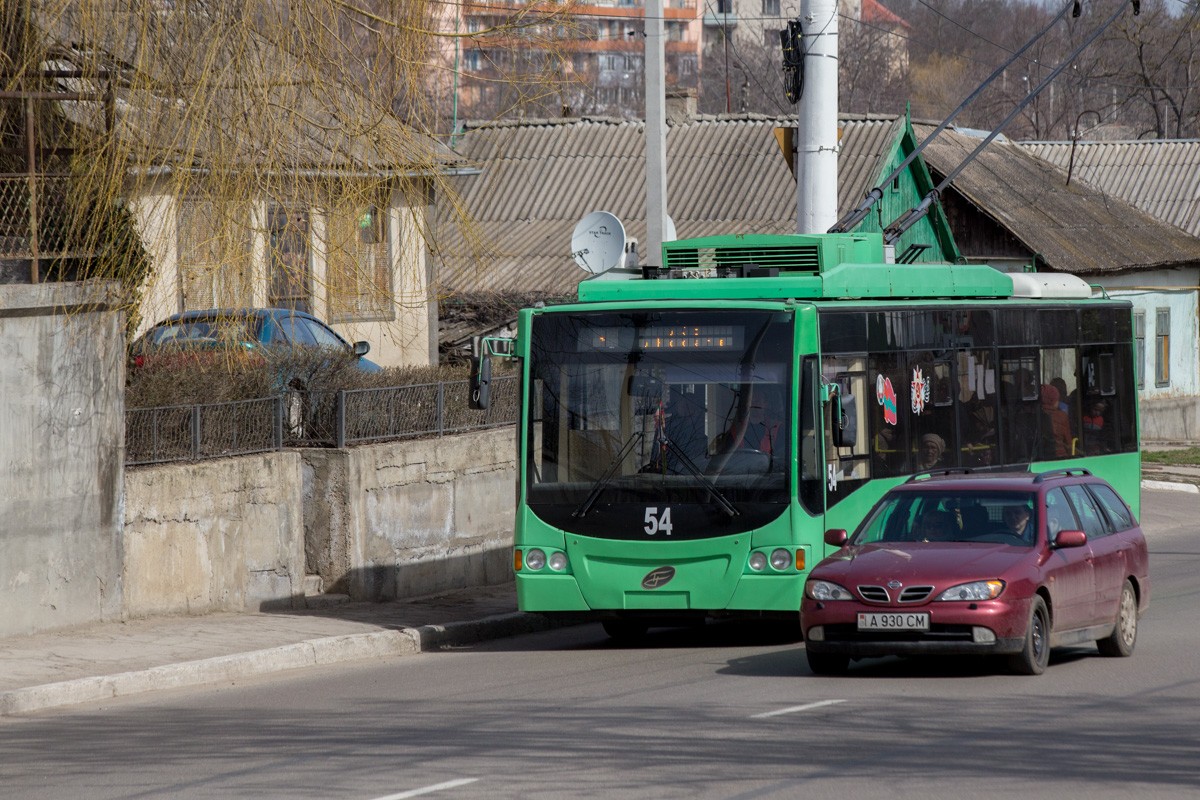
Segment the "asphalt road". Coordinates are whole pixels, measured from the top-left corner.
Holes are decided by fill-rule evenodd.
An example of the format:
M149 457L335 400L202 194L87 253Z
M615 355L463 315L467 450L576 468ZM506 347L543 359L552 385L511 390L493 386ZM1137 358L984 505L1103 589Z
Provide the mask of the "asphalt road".
M641 648L617 648L593 625L498 641L461 650L368 662L29 716L0 719L0 796L7 798L342 798L346 799L563 797L872 799L993 797L1072 798L1200 798L1200 495L1158 491L1144 493L1143 512L1152 552L1153 600L1132 659L1102 659L1092 647L1056 651L1045 676L1008 676L1001 665L968 660L863 662L842 679L809 675L800 644L739 627L718 624L699 631L655 631Z

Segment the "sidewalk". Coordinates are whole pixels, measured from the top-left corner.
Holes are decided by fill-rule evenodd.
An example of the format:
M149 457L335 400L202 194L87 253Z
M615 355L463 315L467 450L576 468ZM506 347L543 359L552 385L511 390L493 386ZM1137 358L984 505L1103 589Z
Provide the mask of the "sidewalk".
M554 628L554 624L542 617L518 612L514 584L508 583L401 601L378 603L348 603L313 609L281 612L170 617L96 624L50 633L0 639L0 715L17 714L157 690L200 685L286 670L391 655L409 654ZM1200 492L1200 467L1146 465L1143 470L1143 488Z
M518 612L514 583L400 601L378 603L354 602L312 609L262 613L224 613L101 623L48 633L0 639L0 715L16 714L156 690L197 685L286 670L388 655L402 655L547 629L554 625L543 617Z

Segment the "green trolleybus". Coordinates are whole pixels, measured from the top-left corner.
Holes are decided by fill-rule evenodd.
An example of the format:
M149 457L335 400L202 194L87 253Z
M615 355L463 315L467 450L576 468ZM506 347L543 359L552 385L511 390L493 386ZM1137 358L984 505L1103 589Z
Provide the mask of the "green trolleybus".
M606 273L580 283L577 303L522 310L516 340L485 339L485 354L516 359L520 380L519 457L514 566L519 605L522 611L595 617L615 637L639 636L647 627L731 615L797 617L807 570L825 555L824 530L853 527L888 488L923 471L1086 468L1110 481L1138 512L1140 476L1131 305L1098 296L1082 280L1063 274L1005 273L984 265L887 263L879 234L706 237L665 243L662 267Z

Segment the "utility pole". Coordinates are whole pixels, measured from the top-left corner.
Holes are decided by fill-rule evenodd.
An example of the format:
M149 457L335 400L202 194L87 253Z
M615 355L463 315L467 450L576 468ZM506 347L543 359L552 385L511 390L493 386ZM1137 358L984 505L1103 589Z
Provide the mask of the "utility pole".
M800 17L803 30L804 76L798 112L795 170L797 181L797 233L823 233L837 222L838 153L838 35L837 0L802 0Z
M665 29L663 0L646 0L645 9L646 50L645 63L646 86L645 90L646 184L647 244L644 257L647 265L662 266L662 246L667 229L666 126L665 97Z

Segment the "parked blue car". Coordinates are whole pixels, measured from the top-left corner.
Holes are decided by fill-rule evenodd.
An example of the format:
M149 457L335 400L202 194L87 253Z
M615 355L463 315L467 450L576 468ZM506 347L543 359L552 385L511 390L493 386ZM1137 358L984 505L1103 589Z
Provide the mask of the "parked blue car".
M157 324L135 341L130 350L133 368L140 368L157 355L212 350L242 349L246 351L284 349L302 350L322 348L353 355L355 367L365 372L380 372L382 367L364 357L370 350L369 342L361 341L350 344L327 325L308 313L286 308L261 309L210 309L189 311L173 315Z

